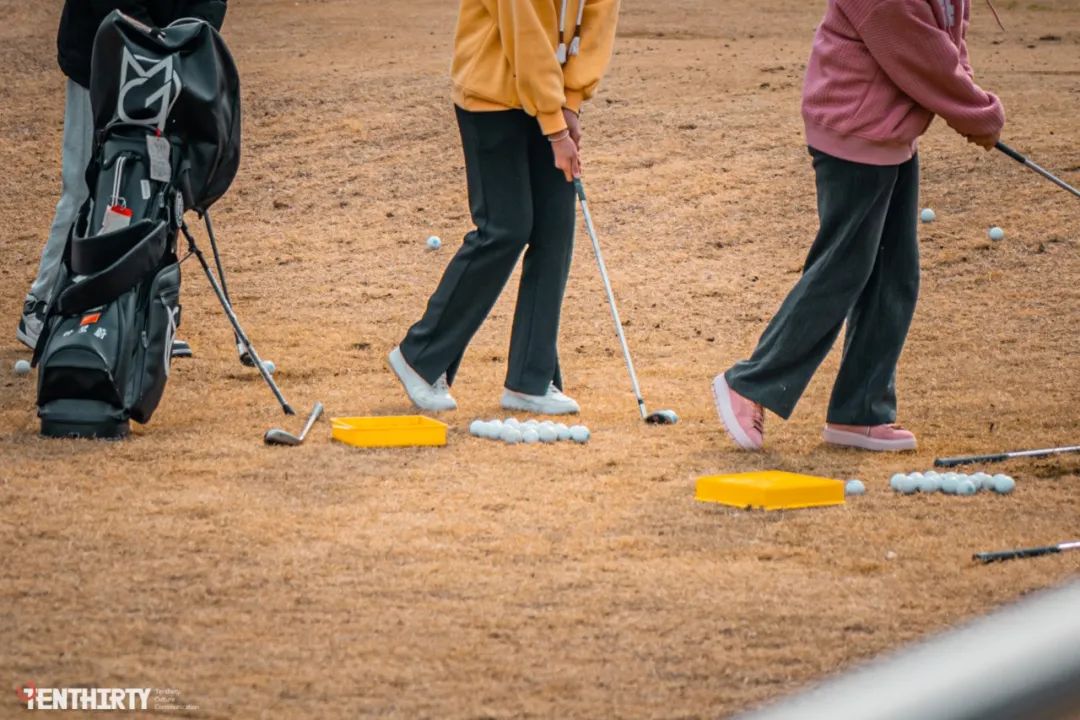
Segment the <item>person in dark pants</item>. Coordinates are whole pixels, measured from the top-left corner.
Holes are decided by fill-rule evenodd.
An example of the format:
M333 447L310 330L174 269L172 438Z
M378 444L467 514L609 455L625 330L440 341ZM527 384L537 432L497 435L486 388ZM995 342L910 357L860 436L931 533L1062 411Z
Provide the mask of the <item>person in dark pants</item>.
M43 327L50 293L55 280L69 232L79 210L91 192L85 183L85 173L93 148L93 124L89 89L91 61L94 38L103 19L114 10L118 10L148 25L162 27L180 18L191 17L205 20L220 30L226 13L226 0L67 0L62 11L57 38L58 64L67 78L62 160L62 191L35 279L24 301L24 309L16 330L17 339L33 350Z
M729 435L743 449L757 450L763 446L765 408L787 419L846 322L847 329L840 369L831 395L824 433L826 443L875 451L914 450L915 435L897 424L896 368L916 307L919 279L917 228L919 179L917 143L936 113L977 146L991 149L1005 124L1001 102L974 82L965 39L971 0L829 0L825 18L818 28L804 86L803 112L816 180L820 227L799 279L764 332L752 356L713 379L713 391L718 414Z
M389 363L415 406L432 412L457 408L450 391L467 346L495 303L524 251L524 262L514 319L502 407L542 414L577 413L579 404L563 393L557 346L560 312L571 261L575 219L575 196L572 180L580 174L580 125L578 117L582 102L593 95L610 58L618 13L618 0L461 0L453 66L455 111L463 145L471 214L475 226L449 264L424 313L389 356Z

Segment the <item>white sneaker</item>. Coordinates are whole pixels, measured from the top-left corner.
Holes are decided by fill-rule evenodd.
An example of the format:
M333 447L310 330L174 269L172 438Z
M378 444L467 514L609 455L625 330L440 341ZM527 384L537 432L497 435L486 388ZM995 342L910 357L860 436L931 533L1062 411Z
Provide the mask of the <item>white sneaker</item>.
M391 351L388 360L390 367L401 383L411 401L420 409L435 412L457 410L457 403L450 394L445 372L433 385L429 384L412 368L408 365L398 346Z
M17 339L32 350L36 347L40 335L44 327L46 309L46 303L28 295L24 302L24 308L17 327L16 335Z
M520 411L543 415L553 415L576 414L580 412L580 406L576 401L563 393L552 382L544 396L529 395L505 389L500 403L504 409Z

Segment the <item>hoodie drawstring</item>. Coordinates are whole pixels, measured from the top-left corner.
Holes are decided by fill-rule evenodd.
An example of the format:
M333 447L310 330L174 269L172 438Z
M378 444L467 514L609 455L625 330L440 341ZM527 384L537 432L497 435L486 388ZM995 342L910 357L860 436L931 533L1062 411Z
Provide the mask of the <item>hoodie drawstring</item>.
M559 21L559 42L556 54L557 59L560 65L565 65L570 56L574 56L580 54L580 37L586 0L579 0L578 11L574 33L568 48L564 40L565 35L566 17L568 6L568 0L562 0Z

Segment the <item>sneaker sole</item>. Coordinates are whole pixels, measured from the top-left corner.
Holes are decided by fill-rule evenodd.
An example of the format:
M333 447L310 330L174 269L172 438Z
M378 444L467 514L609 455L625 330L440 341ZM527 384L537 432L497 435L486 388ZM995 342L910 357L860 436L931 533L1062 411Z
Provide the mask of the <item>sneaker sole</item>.
M555 416L564 415L574 415L580 413L580 407L568 407L564 409L550 409L513 396L504 396L501 401L501 407L506 410L525 412L542 415L551 415Z
M881 452L890 452L913 451L917 449L917 443L915 439L906 440L887 440L875 439L861 434L825 428L823 432L823 438L825 442L831 445Z
M714 378L712 385L715 406L723 426L729 437L742 449L752 451L760 451L763 447L752 442L737 421L733 408L730 402L730 389L722 373Z
M387 358L388 365L394 375L398 380L410 401L416 408L430 412L439 412L452 411L457 409L456 401L452 406L444 407L425 406L423 403L417 401L410 392L407 384L402 376L402 372L396 367L394 360L396 352L402 363L405 363L404 359L399 350L395 349Z
M38 338L29 336L21 326L17 328L16 335L17 340L32 350L35 350Z

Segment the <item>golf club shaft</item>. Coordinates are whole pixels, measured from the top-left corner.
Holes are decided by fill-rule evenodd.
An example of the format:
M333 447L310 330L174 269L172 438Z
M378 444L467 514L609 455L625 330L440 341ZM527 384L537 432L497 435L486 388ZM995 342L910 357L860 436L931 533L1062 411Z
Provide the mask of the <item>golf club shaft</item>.
M1056 545L1016 549L1012 550L978 553L973 556L974 560L984 563L996 562L1014 559L1027 558L1059 553L1071 550L1080 549L1080 541L1057 544Z
M224 311L234 330L235 335L243 344L254 361L256 367L271 390L286 415L295 415L294 411L285 398L259 357L253 346L240 325L231 305L225 296L203 253L196 244L194 239L186 225L182 225L181 229L189 243L189 247L200 263Z
M611 285L589 209L582 182L579 177L573 181L579 199L587 231L591 241L615 326L616 332L621 345L629 375L642 419L646 418L648 414L636 374L627 341L626 341Z
M995 146L998 150L1052 182L1075 196L1080 197L1080 190L1078 190L1032 161L1028 158L1006 144L999 141Z
M299 437L300 441L303 442L314 424L323 412L323 406L321 402L316 402L306 423Z
M1080 445L1043 449L1016 451L992 454L963 456L936 459L934 465L940 467L951 467L970 464L999 462L1016 458L1038 458L1071 453L1080 453Z

